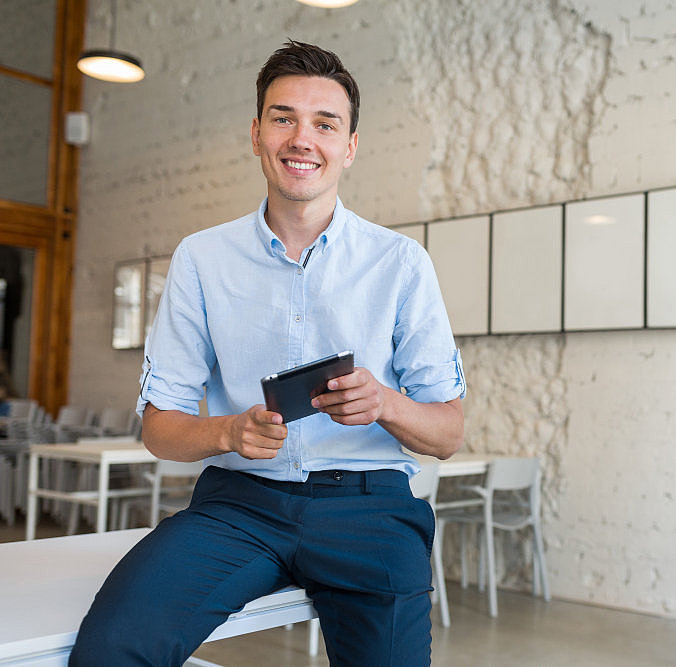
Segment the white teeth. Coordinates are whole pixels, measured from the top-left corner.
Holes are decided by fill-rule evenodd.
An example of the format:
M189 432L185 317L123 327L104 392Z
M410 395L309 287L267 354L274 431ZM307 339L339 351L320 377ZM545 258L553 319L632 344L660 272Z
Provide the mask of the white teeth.
M314 169L318 166L313 163L302 162L298 162L290 160L285 161L291 168L303 170L309 170Z

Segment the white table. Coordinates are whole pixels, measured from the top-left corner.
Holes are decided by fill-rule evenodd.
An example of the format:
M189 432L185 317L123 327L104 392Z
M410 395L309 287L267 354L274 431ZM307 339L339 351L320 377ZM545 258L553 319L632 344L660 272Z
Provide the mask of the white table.
M440 461L434 457L420 454L414 453L415 458L422 463L426 463L435 462L439 463L439 475L441 478L446 477L455 477L460 476L482 474L486 472L490 461L498 456L494 454L460 452L455 454L449 459Z
M151 529L145 528L43 539L35 541L0 544L0 665L27 665L45 667L65 667L80 624L100 586L119 559ZM304 590L291 587L252 601L215 630L206 641L211 641L268 628L301 622L316 617L316 613ZM208 665L213 664L192 657L185 665Z
M449 460L440 461L439 472L439 477L450 477L481 474L485 473L491 460L497 457L495 454L460 452L455 454Z
M34 540L37 517L37 498L49 498L97 506L96 532L105 532L107 523L109 498L133 497L145 493L150 494L150 487L109 490L110 466L114 464L135 464L156 462L157 458L146 449L141 442L104 440L100 442L49 444L35 444L30 446L26 532L26 540ZM39 488L38 473L40 459L64 460L79 463L97 464L99 468L97 489L85 491L81 490L73 491Z

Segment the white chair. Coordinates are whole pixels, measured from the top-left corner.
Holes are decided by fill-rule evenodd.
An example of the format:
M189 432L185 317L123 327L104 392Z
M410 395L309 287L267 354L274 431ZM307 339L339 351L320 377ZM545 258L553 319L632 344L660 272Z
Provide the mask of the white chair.
M421 463L421 471L410 480L410 485L413 496L428 501L436 517L435 507L439 481L439 462ZM434 539L432 551L432 565L434 590L432 600L439 599L443 627L450 627L450 615L444 574L441 543L441 536L437 534ZM318 617L310 620L309 645L309 654L313 656L317 655L320 625Z
M149 500L123 500L121 506L119 529L126 529L128 525L129 512L132 507L140 507L148 512L148 525L152 528L158 524L161 513L172 514L186 507L189 503L196 480L203 468L203 462L180 462L165 460L158 460L153 471L146 471L143 475L144 479L150 483L150 493Z
M540 520L540 489L541 475L538 457L495 458L489 465L484 486L476 485L463 488L476 496L474 500L464 501L466 506L460 506L452 501L448 504L437 503L437 520L439 527L439 537L441 542L445 525L452 522L460 524L462 578L461 585L465 588L467 584L465 526L473 524L479 526L480 550L478 583L480 591L484 589L487 562L490 615L497 617L496 573L494 541L494 530L515 531L530 527L533 533L533 595L541 590L545 600L549 602L550 598ZM501 492L509 492L508 498Z
M94 425L96 415L94 410L85 407L79 406L66 405L61 407L58 413L57 418L51 425L52 434L54 442L72 442L81 437L96 436Z
M101 437L131 435L136 436L138 417L134 410L123 408L115 408L109 407L102 410L99 415L96 424L94 428L94 432Z
M15 519L15 494L14 490L15 480L15 471L14 466L8 458L0 454L0 518L4 518L8 525L13 526Z
M33 420L38 409L38 402L32 399L13 398L7 400L9 407L8 418L12 419L16 419L20 418L29 421Z
M431 506L436 518L436 503L439 480L439 463L426 463L421 465L421 471L410 480L412 494L417 498L426 500ZM439 535L435 535L432 553L433 581L435 587L434 596L439 598L440 607L443 627L450 627L450 617L444 573L442 554L442 543ZM435 520L435 529L438 530L437 523Z

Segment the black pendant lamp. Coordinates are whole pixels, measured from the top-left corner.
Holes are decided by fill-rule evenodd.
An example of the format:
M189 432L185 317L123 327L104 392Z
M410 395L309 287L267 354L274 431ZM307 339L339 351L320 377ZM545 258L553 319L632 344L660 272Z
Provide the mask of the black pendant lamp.
M80 71L89 76L98 79L111 82L136 82L142 80L145 75L140 60L129 54L115 50L114 45L117 16L117 0L111 0L111 14L110 47L106 49L93 49L83 51L78 60L77 66Z

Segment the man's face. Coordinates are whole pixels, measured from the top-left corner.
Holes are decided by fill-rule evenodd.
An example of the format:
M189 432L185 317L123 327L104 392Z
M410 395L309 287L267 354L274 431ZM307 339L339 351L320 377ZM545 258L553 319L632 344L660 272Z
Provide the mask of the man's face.
M254 117L251 132L254 154L260 157L263 172L268 182L268 194L271 198L278 195L290 201L313 201L324 197L328 203L335 198L339 179L344 169L350 166L355 156L357 144L357 133L350 134L350 103L344 88L337 82L323 77L294 75L276 78L266 92L260 121Z

